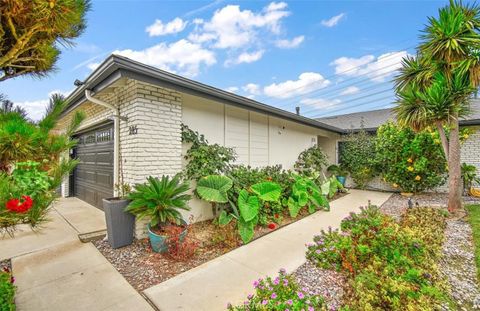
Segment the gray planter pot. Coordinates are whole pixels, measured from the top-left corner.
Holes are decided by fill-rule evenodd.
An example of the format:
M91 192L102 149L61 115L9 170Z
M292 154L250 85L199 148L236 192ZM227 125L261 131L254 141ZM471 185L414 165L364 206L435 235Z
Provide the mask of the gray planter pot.
M106 220L108 241L112 248L118 248L129 245L133 242L135 221L135 216L123 210L126 208L131 201L118 198L109 198L107 199L103 199L103 204Z

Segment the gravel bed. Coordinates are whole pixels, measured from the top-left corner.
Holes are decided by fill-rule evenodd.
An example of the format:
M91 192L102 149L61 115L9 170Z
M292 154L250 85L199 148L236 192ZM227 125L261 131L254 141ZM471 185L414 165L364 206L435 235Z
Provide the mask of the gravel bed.
M450 285L451 296L457 305L457 310L480 310L480 292L477 279L474 255L474 248L472 240L472 232L470 226L466 221L459 219L451 219L447 221L447 227L445 233L445 241L443 247L443 256L439 264L441 273L446 277Z
M411 198L413 205L433 207L446 207L448 202L448 193L423 193L414 195ZM395 192L387 201L382 204L381 209L384 213L392 216L398 218L405 210L408 206L409 198L401 195ZM464 196L463 201L465 204L480 203L480 198L477 198L468 196Z
M7 271L11 271L11 260L9 259L4 260L0 261L0 271L4 271L5 268L9 270Z
M150 287L165 281L178 274L187 271L228 251L217 247L202 248L193 257L183 261L174 260L163 255L153 252L147 239L135 240L131 245L117 249L112 249L106 240L98 240L92 242L99 250L125 278L137 291L142 291Z
M298 283L301 288L305 288L305 290L311 294L322 295L325 299L329 310L336 310L340 308L344 292L344 286L346 283L345 277L341 274L335 271L322 269L317 267L308 260L307 262L300 266L293 274Z

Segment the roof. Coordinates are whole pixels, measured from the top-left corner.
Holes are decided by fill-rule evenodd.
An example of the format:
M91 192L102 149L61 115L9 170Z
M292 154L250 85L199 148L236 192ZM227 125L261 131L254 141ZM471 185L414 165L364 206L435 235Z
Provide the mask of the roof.
M334 125L324 123L317 120L301 116L248 98L183 77L118 55L112 54L104 61L88 76L83 85L76 88L67 98L68 105L64 115L77 106L86 101L85 94L85 90L90 90L95 93L107 88L117 81L122 78L129 78L176 90L182 92L210 99L227 104L263 113L317 128L326 130L337 133L344 133L344 131Z
M367 131L375 131L381 125L390 120L395 121L395 114L392 108L387 109L384 109L368 111L346 114L327 117L319 118L317 120L323 123L338 127L346 131L365 129ZM460 125L480 125L480 99L473 99L471 105L472 113L465 119L460 121Z

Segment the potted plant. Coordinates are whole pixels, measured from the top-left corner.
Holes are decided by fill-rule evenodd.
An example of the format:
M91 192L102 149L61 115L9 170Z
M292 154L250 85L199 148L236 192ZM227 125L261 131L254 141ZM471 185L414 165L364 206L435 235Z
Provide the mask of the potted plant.
M130 185L122 183L123 184L116 184L115 186L120 197L109 198L103 199L103 206L106 221L108 242L112 248L118 248L129 245L133 242L135 220L135 216L130 213L125 211L125 209L131 201L125 197L132 191Z
M328 172L336 176L337 180L343 185L341 186L345 186L346 180L347 175L348 177L348 172L341 166L333 164L334 165L330 165L327 169L327 173Z
M168 246L169 232L176 231L174 227L181 227L185 229L180 233L180 240L183 240L187 232L187 224L178 210L191 210L187 204L191 197L187 192L190 186L188 182L181 180L180 173L171 178L165 175L160 178L148 177L146 183L134 186L134 190L127 196L131 201L125 210L135 215L140 219L147 217L151 219L147 226L148 234L153 251L162 253L168 251Z

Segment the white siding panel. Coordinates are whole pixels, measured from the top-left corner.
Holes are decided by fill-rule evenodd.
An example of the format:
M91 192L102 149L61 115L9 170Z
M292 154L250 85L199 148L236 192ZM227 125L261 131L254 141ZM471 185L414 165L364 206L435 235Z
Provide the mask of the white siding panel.
M253 112L250 112L250 165L253 167L260 167L268 165L269 157L269 150L268 145L269 141L268 132L268 117L265 115Z
M225 123L225 146L232 147L235 149L238 158L237 161L238 164L242 164L249 165L249 112L246 110L230 106L225 106L225 114L226 118Z

